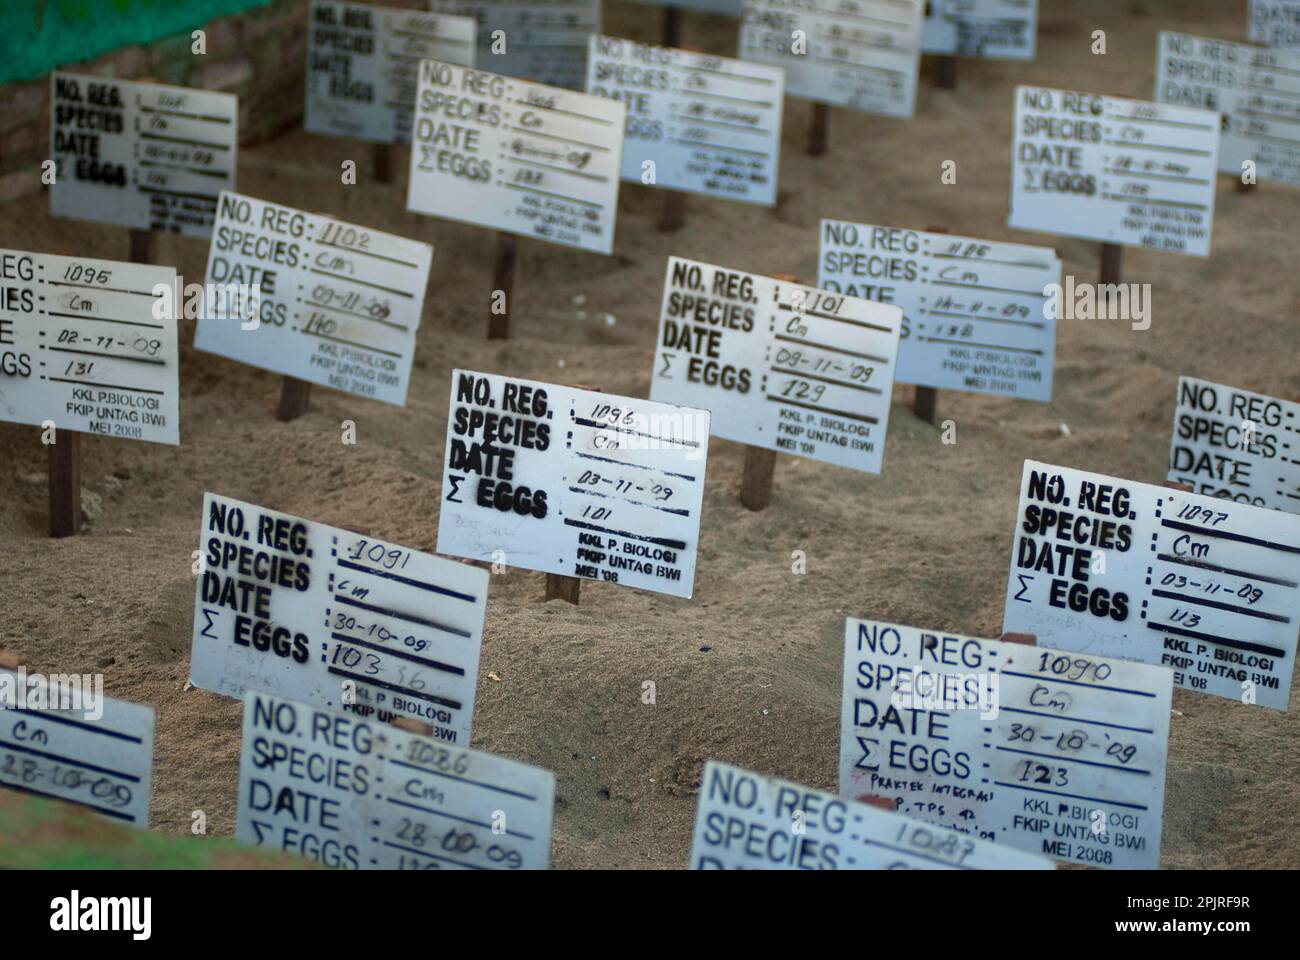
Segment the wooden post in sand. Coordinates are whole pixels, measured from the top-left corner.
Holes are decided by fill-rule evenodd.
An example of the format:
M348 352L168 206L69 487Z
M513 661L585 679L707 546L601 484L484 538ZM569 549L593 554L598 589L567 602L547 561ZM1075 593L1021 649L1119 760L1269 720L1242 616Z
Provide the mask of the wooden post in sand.
M375 143L373 147L372 159L374 180L379 183L391 183L393 179L393 171L395 167L393 152L395 145L388 143Z
M1123 246L1118 244L1103 243L1101 249L1100 281L1102 285L1111 284L1118 284L1122 282L1123 262Z
M49 527L51 537L60 538L74 535L79 532L81 524L80 434L69 429L55 428L53 441L47 445L48 459Z
M945 55L936 56L936 85L939 89L952 90L957 90L957 58L953 55Z
M827 152L829 139L830 105L814 101L808 136L807 153L811 156L822 156Z
M146 230L130 229L129 234L129 262L145 264L152 263L153 257L153 243L154 237L152 231Z
M487 332L487 339L507 339L509 335L516 270L517 256L517 238L512 234L498 231L493 275L494 291L492 299L494 304L490 311ZM496 291L503 293L504 309L503 313L497 313L495 309Z
M283 376L282 381L282 390L276 414L277 419L282 422L288 422L303 416L308 409L312 384L289 376Z
M999 638L1001 642L1015 643L1032 646L1036 645L1036 635L1029 633L1005 632Z

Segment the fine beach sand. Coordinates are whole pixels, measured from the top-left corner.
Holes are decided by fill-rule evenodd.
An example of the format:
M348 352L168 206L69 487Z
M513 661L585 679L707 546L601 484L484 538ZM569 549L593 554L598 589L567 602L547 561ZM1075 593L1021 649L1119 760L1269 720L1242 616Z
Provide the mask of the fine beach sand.
M814 279L821 216L1056 246L1080 282L1097 278L1099 245L1006 228L1014 85L1027 83L1150 99L1158 29L1245 40L1245 1L1042 0L1038 58L1033 64L961 61L955 94L922 82L911 122L833 110L830 154L815 160L803 152L811 105L787 99L778 207L771 209L691 197L686 228L672 235L655 231L661 196L640 185L623 185L615 255L608 258L524 240L513 340L484 341L494 243L491 231L405 213L405 184L341 186L338 164L352 158L365 174L370 148L295 131L241 154L240 192L434 243L436 247L408 404L400 409L315 387L308 416L287 425L273 419L280 377L191 349L194 322L182 321L181 447L84 438L83 484L96 517L80 537L46 538L45 455L37 429L0 423L0 641L34 671L103 672L108 693L157 710L152 827L188 834L193 810L205 811L211 833L233 834L241 731L241 703L186 687L201 501L207 490L433 552L451 370L458 366L647 397L666 257L675 254L746 270ZM911 387L896 387L881 477L781 456L770 508L751 514L736 499L743 448L726 440L712 442L693 601L586 583L579 606L543 601L543 574L514 570L491 580L472 746L551 769L559 780L552 861L559 868L686 867L701 764L711 757L832 791L836 787L843 621L847 614L996 638L1000 628L1021 463L1026 457L1152 483L1164 479L1177 377L1183 373L1291 399L1300 393L1297 347L1299 189L1267 185L1245 196L1220 177L1211 259L1125 250L1125 280L1152 284L1153 326L1137 333L1124 321L1061 321L1053 402L1046 405L943 392L939 414L956 422L955 445L910 413ZM1177 690L1171 720L1162 866L1184 868L1300 867L1300 722L1290 715ZM51 218L40 195L0 208L0 247L126 259L126 230ZM658 11L609 0L605 32L649 41L658 39ZM735 21L688 16L683 45L735 55ZM165 236L155 258L201 283L208 244ZM1090 54L1092 30L1107 31L1108 55ZM958 161L957 185L939 182L945 159ZM342 420L356 421L357 445L340 443ZM792 574L792 551L806 553L807 575ZM656 704L641 703L643 681L656 683Z

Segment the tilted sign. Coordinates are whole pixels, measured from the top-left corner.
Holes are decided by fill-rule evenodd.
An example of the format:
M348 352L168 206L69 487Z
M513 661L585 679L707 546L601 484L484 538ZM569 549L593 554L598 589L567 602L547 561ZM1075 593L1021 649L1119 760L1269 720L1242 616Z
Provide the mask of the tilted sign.
M840 757L840 794L857 799L887 798L901 814L1056 859L1109 868L1158 868L1172 684L1170 670L1160 667L851 618L846 622Z
M1199 379L1180 376L1171 444L1168 480L1193 487L1193 492L1300 514L1300 404Z
M744 60L786 68L786 92L792 96L866 112L909 118L914 112L924 0L855 0L849 5L836 0L743 0L739 55Z
M1222 113L1221 134L1217 170L1241 177L1251 162L1256 178L1300 185L1300 51L1262 50L1253 46L1162 31L1157 44L1156 99L1166 103L1205 108Z
M404 405L433 249L426 244L238 194L224 193L209 252L204 308L196 330L194 347L274 372L396 405Z
M1209 256L1219 141L1219 115L1208 111L1091 94L1022 86L1017 88L1010 221L1011 227L1201 256Z
M895 381L932 387L988 393L1045 402L1051 399L1058 305L1049 288L1060 285L1062 261L1053 249L887 227L823 220L818 283L823 289L899 306L904 312Z
M0 420L39 426L52 420L57 429L170 444L179 444L179 396L176 274L172 268L0 249Z
M433 61L421 61L407 209L607 254L612 253L626 109L620 102Z
M110 819L143 828L148 827L155 714L150 707L105 696L91 675L61 674L50 675L30 674L23 668L12 670L0 668L0 786L27 794L70 802L94 811Z
M655 186L769 205L775 205L785 76L778 68L694 52L646 45L623 39L592 36L586 89L589 94L620 100L628 106L621 178L632 182L652 182Z
M1175 686L1283 710L1288 706L1300 615L1300 517L1253 506L1026 460L1004 612L1004 631L1035 634L1039 646L1159 664L1172 668Z
M1031 60L1035 58L1038 0L927 0L922 39L922 52L994 59Z
M472 720L489 574L473 567L247 503L209 494L205 495L192 638L191 680L196 686L239 699L258 690L364 716L411 717L434 727L433 737L452 743L468 744Z
M715 760L704 765L691 850L691 869L837 870L849 869L1052 869L1051 861L946 829L936 828L899 815L787 781L767 777Z
M296 853L335 869L544 869L548 867L556 781L551 772L485 753L453 746L369 720L255 692L245 700L236 839L261 847Z
M441 553L688 597L692 595L706 463L709 415L703 411L516 378L454 370L436 548Z
M219 192L235 186L238 134L238 101L234 95L165 85L60 73L51 74L51 157L57 164L56 179L49 190L51 214L145 230L158 230L206 238L212 229Z
M410 143L416 93L418 64L422 58L473 66L475 51L475 22L469 18L425 13L330 0L313 0L309 15L306 97L304 128L310 132L382 143Z
M437 12L472 17L477 23L478 49L475 63L479 68L506 76L574 90L582 90L585 75L588 37L601 31L601 10L599 0L430 0L430 8Z
M901 320L899 308L672 256L668 263L651 394L653 399L705 408L711 413L714 436L876 473L881 469Z

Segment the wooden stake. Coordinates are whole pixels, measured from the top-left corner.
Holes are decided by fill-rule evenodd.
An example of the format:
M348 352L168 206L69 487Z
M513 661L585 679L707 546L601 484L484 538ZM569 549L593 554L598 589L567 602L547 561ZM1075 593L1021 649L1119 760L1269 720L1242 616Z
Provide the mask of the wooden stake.
M392 726L410 733L425 736L433 736L433 726L429 724L412 717L401 716L394 718L391 722Z
M682 11L678 8L669 6L664 8L662 39L662 46L670 48L677 48L681 45L682 27Z
M1235 178L1236 184L1236 190L1238 193L1247 194L1254 192L1257 186L1257 183L1250 183L1243 181L1239 176Z
M53 441L48 447L49 528L51 537L60 538L75 535L81 528L80 434L71 430L56 428Z
M936 84L939 89L953 90L957 89L957 58L952 55L938 55L936 59Z
M553 573L546 574L545 597L546 602L557 599L563 600L575 605L579 605L581 579Z
M937 405L938 397L938 389L932 387L916 385L913 404L913 410L917 417L932 425L937 425L938 421Z
M379 183L391 183L393 179L394 161L393 151L395 145L387 143L373 143L372 163L374 180Z
M282 391L276 415L277 419L282 422L288 422L303 416L308 410L312 384L286 375L282 382Z
M498 231L497 236L497 245L494 269L494 290L488 323L487 339L507 339L509 335L517 256L517 239L514 235ZM496 290L504 294L504 313L495 313Z
M1103 243L1101 250L1101 263L1100 280L1101 284L1118 284L1122 282L1123 247L1117 244Z
M129 262L147 264L153 261L153 231L130 229L129 234Z
M8 669L15 670L20 666L20 661L18 656L11 651L0 650L0 667Z
M829 135L830 111L829 105L824 103L814 103L808 138L807 153L811 156L822 156L827 152Z
M662 208L658 228L662 232L671 232L681 229L685 224L686 194L680 191L665 189Z
M765 509L769 501L774 481L774 470L776 459L776 450L746 445L745 449L740 500L745 507L756 512Z
M1028 645L1032 646L1036 645L1036 635L1029 633L1022 633L1008 632L1001 635L999 639L1004 642Z

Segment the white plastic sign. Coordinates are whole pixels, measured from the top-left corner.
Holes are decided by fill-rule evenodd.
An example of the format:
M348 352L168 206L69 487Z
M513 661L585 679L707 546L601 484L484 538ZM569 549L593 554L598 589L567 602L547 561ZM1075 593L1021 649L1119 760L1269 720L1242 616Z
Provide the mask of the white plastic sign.
M651 394L653 399L705 408L712 413L712 431L718 437L875 473L881 470L902 315L899 308L672 256L668 263Z
M646 45L623 39L592 36L586 92L626 103L627 111L621 179L671 189L767 205L775 205L784 91L784 72L778 68L694 52Z
M1300 514L1300 440L1295 436L1300 429L1300 404L1199 379L1179 377L1167 480L1193 487L1194 492Z
M179 395L176 278L173 268L0 249L0 420L39 426L51 420L56 429L169 444L179 444Z
M927 53L996 59L1032 61L1035 56L1037 25L1038 0L927 0L922 39L922 51Z
M1159 861L1172 681L1167 668L851 618L846 622L840 760L840 794L856 799L885 798L895 803L901 814L1055 859L1107 868L1156 869Z
M1300 50L1262 50L1257 47L1177 33L1160 32L1157 52L1156 99L1165 103L1206 108L1223 114L1217 170L1240 177L1249 170L1257 180L1273 180L1300 186Z
M1052 869L1051 861L946 829L938 828L878 808L846 800L792 782L763 776L716 760L704 765L691 850L691 869L826 870L905 869Z
M407 209L606 254L612 253L626 109L622 102L433 61L421 61Z
M707 412L506 376L453 371L437 544L440 553L687 597L692 595L706 463L709 419Z
M235 187L238 140L238 100L233 95L189 88L55 72L51 76L51 157L57 164L56 179L49 191L51 214L139 229L179 233L204 238L211 232L219 192Z
M1200 256L1209 256L1219 141L1219 115L1210 111L1083 93L1023 86L1016 89L1010 227Z
M924 0L857 0L849 5L836 0L806 0L795 5L786 0L743 0L739 55L742 60L782 67L786 69L786 92L792 96L866 112L898 117L911 117L914 113Z
M195 336L194 347L267 370L399 406L404 405L433 250L430 245L238 194L223 193L209 252L205 300Z
M148 827L155 714L151 707L103 696L90 675L42 675L0 668L0 788L77 804L113 820L142 828Z
M299 854L330 868L350 870L391 869L544 869L548 867L556 781L549 771L477 751L452 746L387 725L261 693L253 693L245 700L236 839L259 847Z
M601 10L599 0L429 0L430 8L436 12L465 16L476 20L478 45L476 66L494 73L556 87L578 90L583 89L589 36L601 32Z
M489 573L475 568L354 533L209 493L205 495L192 638L191 680L195 685L236 699L258 690L383 721L408 716L433 727L435 739L467 745L472 722Z
M1061 283L1062 261L1053 249L897 228L822 220L818 286L826 290L899 306L904 312L895 381L937 388L960 390L1047 402L1051 399L1057 307L1050 288Z
M1026 460L1024 468L1002 630L1036 635L1039 646L1159 664L1172 668L1174 685L1252 704L1285 710L1288 705L1300 614L1300 517L1248 505Z
M309 15L306 98L304 128L310 132L380 143L409 143L415 102L418 64L422 58L473 66L475 51L475 22L467 17L440 15L331 0L313 0Z
M632 0L632 2L655 7L665 7L688 11L724 16L737 17L741 16L741 6L742 0Z
M1273 47L1287 47L1300 48L1300 0L1248 0L1248 37L1251 42Z

